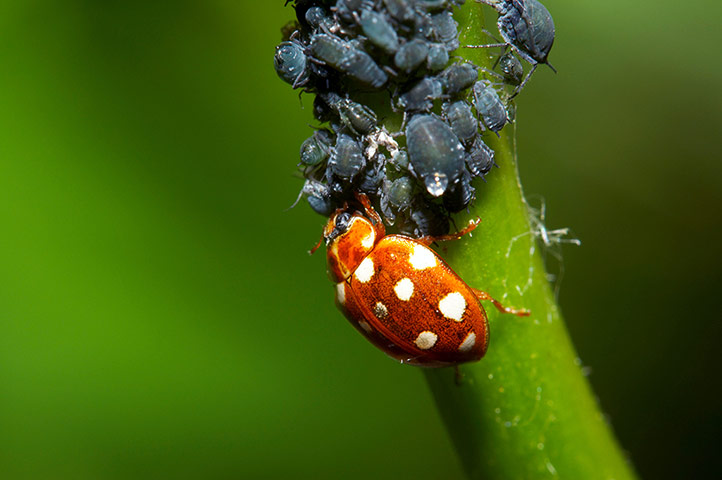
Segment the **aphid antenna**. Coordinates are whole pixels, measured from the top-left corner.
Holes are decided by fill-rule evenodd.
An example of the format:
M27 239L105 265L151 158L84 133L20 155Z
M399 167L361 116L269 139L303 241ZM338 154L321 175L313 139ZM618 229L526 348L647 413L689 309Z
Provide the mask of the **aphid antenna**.
M484 29L481 29L482 33L483 33L489 37L493 40L498 43L502 43L503 42L499 39L493 34L488 30L486 28L482 28Z
M283 210L285 212L287 212L296 207L302 197L304 192L303 189L301 189L296 199L290 206Z
M404 130L406 126L409 117L408 112L404 111L402 117L402 122L397 132L392 132L389 134L392 138L396 138L405 135L405 131Z

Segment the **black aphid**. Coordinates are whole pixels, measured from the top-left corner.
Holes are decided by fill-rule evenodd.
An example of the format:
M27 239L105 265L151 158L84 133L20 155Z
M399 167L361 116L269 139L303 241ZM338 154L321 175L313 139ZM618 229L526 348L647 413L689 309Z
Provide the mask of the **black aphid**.
M555 35L555 26L551 15L544 5L537 0L476 0L476 1L490 6L498 12L499 16L497 22L498 29L505 43L495 44L466 46L470 48L511 47L517 54L532 65L528 74L515 90L514 96L521 91L539 64L546 64L555 72L554 68L548 61L548 56L553 44Z

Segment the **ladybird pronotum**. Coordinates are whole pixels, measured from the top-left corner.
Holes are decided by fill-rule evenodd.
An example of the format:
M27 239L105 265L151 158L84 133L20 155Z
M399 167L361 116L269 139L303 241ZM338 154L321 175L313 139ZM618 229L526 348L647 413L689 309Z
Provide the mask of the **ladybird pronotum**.
M487 315L479 300L490 300L502 312L526 316L528 312L504 307L486 293L469 287L429 246L432 242L456 239L476 228L478 220L457 234L440 237L423 237L415 239L402 235L386 235L383 223L365 195L358 194L357 199L363 207L364 213L343 208L336 210L325 227L323 237L326 241L329 276L336 283L335 296L337 305L356 329L377 347L400 362L423 367L446 367L479 360L485 355L489 340Z

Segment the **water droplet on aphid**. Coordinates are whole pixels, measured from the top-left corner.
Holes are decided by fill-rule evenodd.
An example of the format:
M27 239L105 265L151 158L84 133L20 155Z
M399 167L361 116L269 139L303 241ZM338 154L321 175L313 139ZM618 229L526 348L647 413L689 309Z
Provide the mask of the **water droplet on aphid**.
M425 179L425 183L427 190L432 196L437 197L441 196L447 188L448 184L448 179L445 173L437 172L433 173L435 174L428 175Z

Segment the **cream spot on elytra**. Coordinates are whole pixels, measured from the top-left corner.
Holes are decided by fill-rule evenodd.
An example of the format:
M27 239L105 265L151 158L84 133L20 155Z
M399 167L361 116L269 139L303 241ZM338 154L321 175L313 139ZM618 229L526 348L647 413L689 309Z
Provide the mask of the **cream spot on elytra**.
M429 249L421 245L414 245L411 255L409 257L409 262L414 269L419 270L435 267L437 263L435 254Z
M458 348L459 351L463 353L470 351L474 347L476 339L476 335L474 332L470 332L463 341Z
M373 247L375 239L375 234L372 232L361 241L362 246L367 249L369 249Z
M414 290L414 285L412 281L408 278L403 278L394 286L394 290L398 298L403 301L408 301L412 297Z
M433 347L436 343L439 337L434 333L430 331L422 331L418 336L415 341L417 347L422 350L427 350Z
M366 257L359 265L354 273L354 275L359 282L363 283L367 283L372 277L374 273L374 266L373 262L370 257Z
M336 297L337 301L341 306L345 306L346 299L345 288L345 282L341 282L336 284Z
M463 314L466 308L466 301L462 294L458 292L452 292L442 299L439 303L439 309L446 318L459 322L463 320Z

